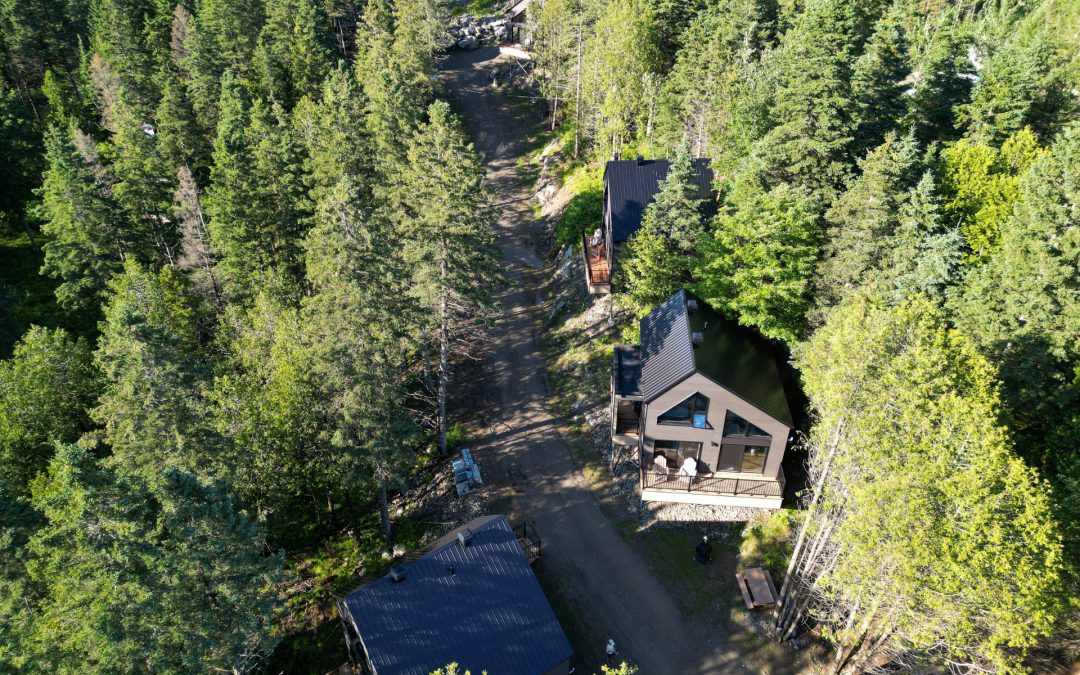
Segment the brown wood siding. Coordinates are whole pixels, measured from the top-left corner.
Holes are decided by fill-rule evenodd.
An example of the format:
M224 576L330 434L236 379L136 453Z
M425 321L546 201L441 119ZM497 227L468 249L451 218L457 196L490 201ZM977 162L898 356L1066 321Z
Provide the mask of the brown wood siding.
M719 465L721 444L726 411L729 409L773 436L763 474L724 473L733 477L750 477L759 476L766 479L776 479L782 463L790 428L703 375L695 373L649 403L643 406L642 417L642 461L644 467L651 467L655 440L692 441L702 443L700 472L716 472ZM656 418L685 399L698 392L709 398L707 420L709 429L696 429L691 426L661 425Z

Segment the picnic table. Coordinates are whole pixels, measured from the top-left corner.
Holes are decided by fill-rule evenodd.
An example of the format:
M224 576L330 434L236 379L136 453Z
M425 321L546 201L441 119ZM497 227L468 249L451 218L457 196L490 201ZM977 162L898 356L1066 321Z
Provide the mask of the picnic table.
M770 575L767 570L759 567L748 568L736 573L736 578L745 603L748 609L752 609L756 607L772 605L777 601L778 595Z

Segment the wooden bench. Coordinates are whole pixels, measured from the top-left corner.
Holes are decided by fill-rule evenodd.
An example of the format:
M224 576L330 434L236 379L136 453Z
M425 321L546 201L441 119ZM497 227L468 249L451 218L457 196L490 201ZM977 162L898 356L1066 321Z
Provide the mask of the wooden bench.
M772 605L777 601L778 595L770 575L764 568L748 568L736 574L736 578L745 603L748 609L753 609L757 607Z

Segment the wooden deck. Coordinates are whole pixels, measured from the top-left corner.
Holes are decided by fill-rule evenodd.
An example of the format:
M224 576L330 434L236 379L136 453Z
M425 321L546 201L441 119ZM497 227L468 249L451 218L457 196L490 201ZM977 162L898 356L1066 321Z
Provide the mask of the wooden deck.
M603 244L593 248L588 237L582 235L582 248L585 261L585 268L586 280L590 293L597 294L610 293L611 270Z
M647 470L642 472L642 489L680 492L720 494L741 497L779 498L783 496L784 482L782 472L776 481L769 480L733 478L704 474L693 476L679 475L677 471L661 472Z

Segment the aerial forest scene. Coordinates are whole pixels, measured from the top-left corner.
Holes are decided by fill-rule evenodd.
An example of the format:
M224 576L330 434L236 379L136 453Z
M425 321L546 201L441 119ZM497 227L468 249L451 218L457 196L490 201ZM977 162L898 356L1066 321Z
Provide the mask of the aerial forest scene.
M1080 669L1080 0L0 0L0 673L421 675L1062 674Z

